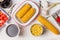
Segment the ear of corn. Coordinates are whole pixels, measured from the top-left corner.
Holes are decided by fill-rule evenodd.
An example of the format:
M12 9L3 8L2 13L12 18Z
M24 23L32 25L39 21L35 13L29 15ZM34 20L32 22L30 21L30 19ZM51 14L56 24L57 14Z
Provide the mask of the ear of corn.
M0 2L3 2L5 0L0 0Z
M59 34L59 31L54 27L56 26L54 26L46 19L42 16L38 16L37 20L42 23L45 27L55 34Z
M36 9L32 8L21 18L21 22L25 23L26 22L35 14L35 10Z
M48 8L48 10L49 10L59 4L60 4L60 3L55 3L51 4Z
M16 17L19 18L20 18L25 15L27 11L31 8L31 5L30 4L26 4L16 13Z

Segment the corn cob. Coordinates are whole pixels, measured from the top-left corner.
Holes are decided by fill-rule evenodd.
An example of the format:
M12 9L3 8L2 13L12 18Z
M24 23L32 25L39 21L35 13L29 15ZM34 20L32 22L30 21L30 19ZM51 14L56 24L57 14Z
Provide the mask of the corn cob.
M60 4L59 2L57 3L53 3L48 7L48 11L49 10L59 4Z
M25 23L26 22L35 14L35 10L36 9L32 8L21 18L21 22Z
M55 34L59 34L59 31L56 29L54 25L53 25L46 19L42 16L38 16L37 20L42 23L45 27Z
M31 7L31 5L30 4L26 4L16 13L16 17L20 19L22 17L26 14L26 13Z

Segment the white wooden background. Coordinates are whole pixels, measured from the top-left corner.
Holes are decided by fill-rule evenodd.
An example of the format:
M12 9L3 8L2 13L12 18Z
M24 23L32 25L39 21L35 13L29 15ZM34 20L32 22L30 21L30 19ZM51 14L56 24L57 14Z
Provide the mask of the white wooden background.
M6 30L7 26L4 27L0 32L0 40L60 40L60 35L55 35L48 30L46 28L46 32L42 35L38 37L33 36L30 32L30 28L33 24L38 23L39 25L39 22L35 20L33 23L30 23L32 24L26 27L24 27L23 31L24 29L24 31L22 35L14 37L10 37L6 34ZM50 14L54 13L55 12L60 9L60 5L57 5L57 6L52 9L51 8ZM52 22L59 30L60 28L56 23L57 22L53 22L55 21L50 17L50 18L47 19ZM25 1L23 0L13 0L13 3L17 3L18 6L22 1ZM59 0L49 0L47 1L54 2L60 2ZM37 3L39 3L39 0L32 0L35 1ZM9 10L9 9L8 7L7 9L4 10L8 12ZM14 20L12 18L11 23L14 23ZM8 25L8 24L7 23L7 25Z

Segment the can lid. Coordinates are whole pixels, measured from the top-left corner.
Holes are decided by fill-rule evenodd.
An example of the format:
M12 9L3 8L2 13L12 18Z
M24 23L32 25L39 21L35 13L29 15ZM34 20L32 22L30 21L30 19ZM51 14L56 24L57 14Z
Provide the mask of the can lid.
M13 37L17 36L18 32L18 27L14 24L12 24L8 26L6 30L6 33L9 35L7 36Z

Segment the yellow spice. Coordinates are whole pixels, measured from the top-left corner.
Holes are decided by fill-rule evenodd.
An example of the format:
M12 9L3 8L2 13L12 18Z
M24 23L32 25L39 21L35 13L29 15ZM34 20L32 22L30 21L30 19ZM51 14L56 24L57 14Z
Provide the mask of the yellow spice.
M35 9L33 8L32 8L21 18L21 22L26 23L35 13Z
M31 5L30 4L26 4L20 9L19 10L16 14L16 17L20 19L22 17L26 14L26 13L31 7Z

